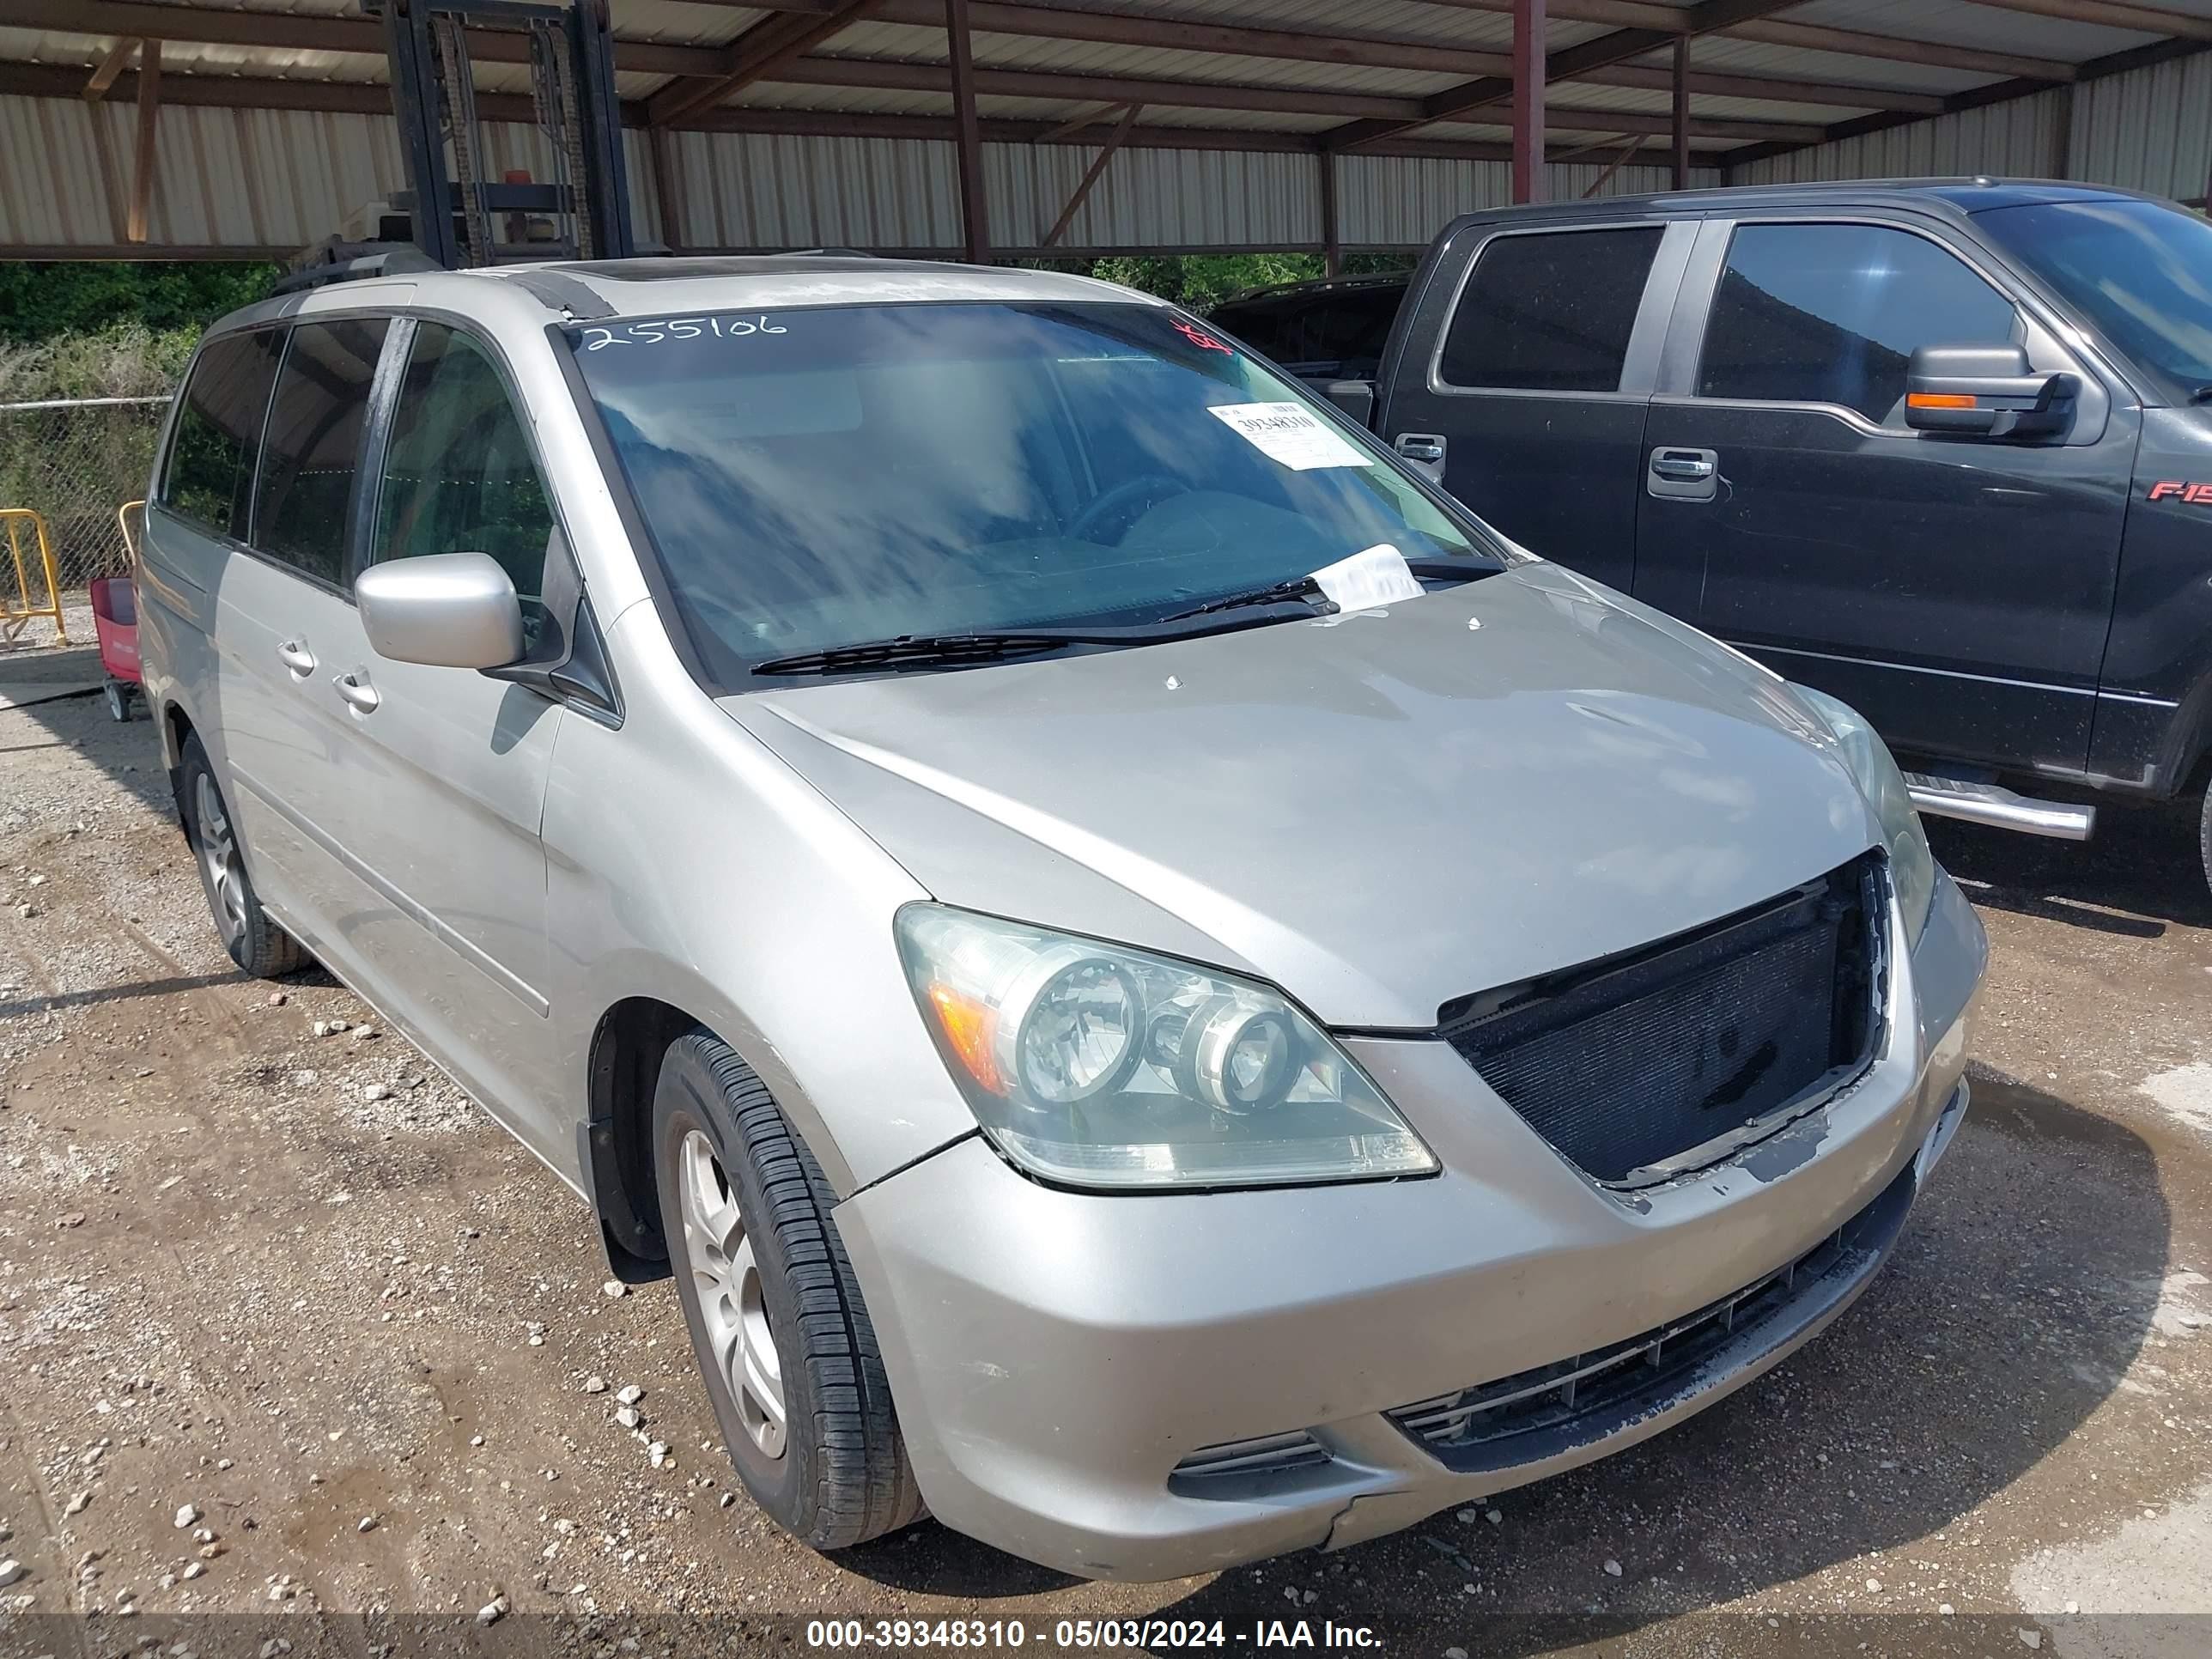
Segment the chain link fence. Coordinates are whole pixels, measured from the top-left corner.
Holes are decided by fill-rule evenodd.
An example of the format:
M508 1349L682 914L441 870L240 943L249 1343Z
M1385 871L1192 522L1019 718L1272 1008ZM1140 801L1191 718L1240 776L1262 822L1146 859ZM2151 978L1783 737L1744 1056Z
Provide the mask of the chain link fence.
M63 593L82 590L92 578L127 572L131 555L118 519L118 508L145 495L158 437L170 399L163 397L67 400L0 404L0 507L33 508L46 520ZM43 582L33 560L29 573L33 605L48 597L35 591ZM0 586L13 589L13 568L0 574Z

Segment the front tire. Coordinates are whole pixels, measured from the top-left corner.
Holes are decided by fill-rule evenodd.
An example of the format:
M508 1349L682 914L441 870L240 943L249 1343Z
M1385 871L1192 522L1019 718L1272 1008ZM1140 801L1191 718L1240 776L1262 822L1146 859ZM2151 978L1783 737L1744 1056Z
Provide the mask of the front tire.
M912 1523L922 1512L875 1336L830 1212L835 1199L819 1167L758 1079L726 1044L702 1030L678 1038L664 1058L655 1093L653 1133L660 1217L693 1345L731 1459L748 1491L770 1518L818 1551L849 1547Z
M233 821L202 742L193 733L184 738L178 775L178 805L210 909L226 951L240 969L255 977L273 978L299 971L311 960L304 948L266 915L254 891Z

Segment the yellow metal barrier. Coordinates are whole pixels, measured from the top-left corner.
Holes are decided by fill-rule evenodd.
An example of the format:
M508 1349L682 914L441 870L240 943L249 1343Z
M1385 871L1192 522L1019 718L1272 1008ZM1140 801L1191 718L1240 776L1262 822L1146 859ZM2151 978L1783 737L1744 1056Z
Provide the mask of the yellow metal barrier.
M118 508L117 520L133 570L139 561L146 504L143 499L127 502ZM133 530L134 513L138 529Z
M45 617L54 621L58 644L68 644L59 600L57 569L46 522L37 510L25 507L0 507L0 521L5 522L9 551L14 562L19 605L11 606L0 598L0 635L13 641L32 620ZM37 550L42 568L46 599L44 606L32 604L21 527L27 521L33 527Z

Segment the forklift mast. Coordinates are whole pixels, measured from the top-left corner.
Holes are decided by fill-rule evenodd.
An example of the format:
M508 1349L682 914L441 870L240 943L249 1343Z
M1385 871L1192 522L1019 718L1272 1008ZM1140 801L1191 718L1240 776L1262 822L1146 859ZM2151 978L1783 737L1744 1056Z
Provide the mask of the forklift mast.
M392 92L411 188L394 203L409 210L414 242L433 263L447 269L490 264L503 258L622 258L635 253L607 0L362 0L364 13L381 15L389 58ZM553 159L550 182L487 179L467 43L473 29L526 34L535 122ZM550 242L532 234L530 222L550 220L556 228Z

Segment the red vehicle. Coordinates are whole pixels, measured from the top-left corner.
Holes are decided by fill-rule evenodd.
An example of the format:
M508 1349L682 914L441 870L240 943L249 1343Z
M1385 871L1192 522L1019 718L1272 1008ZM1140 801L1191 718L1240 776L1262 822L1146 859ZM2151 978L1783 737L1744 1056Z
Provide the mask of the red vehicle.
M137 641L134 578L127 575L95 578L88 585L88 596L94 613L95 634L105 679L105 690L109 713L118 722L131 720L141 695L140 653ZM118 520L135 569L139 543L132 524L133 514L143 514L143 502L133 501L118 509Z

